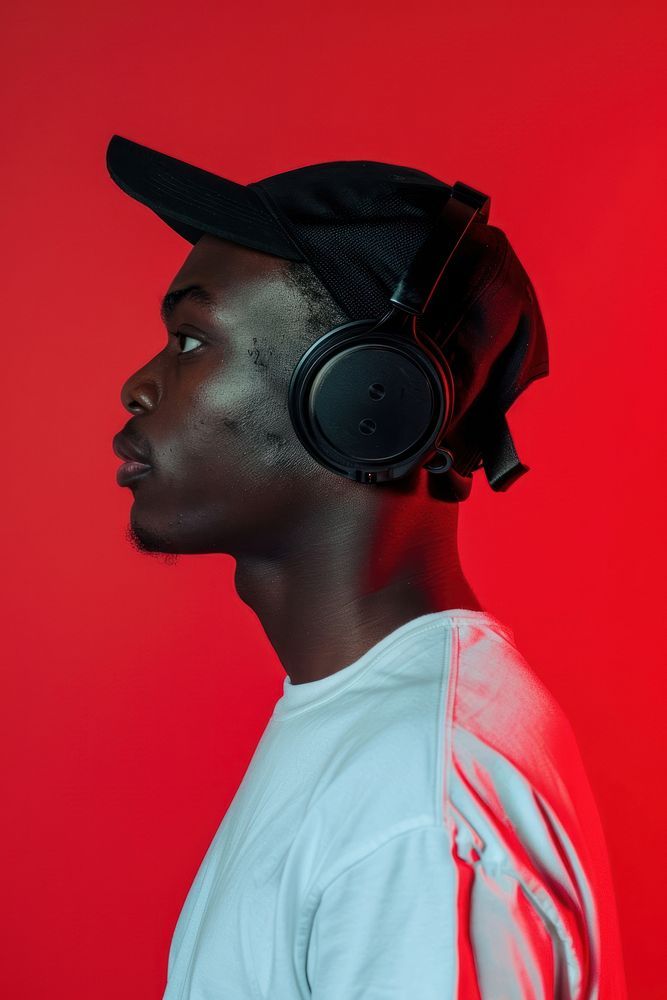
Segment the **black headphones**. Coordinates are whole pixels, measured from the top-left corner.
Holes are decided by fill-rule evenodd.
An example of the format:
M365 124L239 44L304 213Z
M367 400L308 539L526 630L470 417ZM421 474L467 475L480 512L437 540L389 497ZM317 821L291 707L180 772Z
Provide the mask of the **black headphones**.
M413 259L390 298L390 310L380 319L351 321L326 332L306 350L294 368L289 387L288 404L291 421L302 444L319 463L334 472L359 482L376 483L399 479L423 462L428 472L446 473L456 500L467 498L472 486L472 474L461 476L453 467L454 455L441 444L454 411L454 385L451 370L442 350L430 337L420 336L417 327L450 261L474 220L488 222L490 197L458 181L452 188L433 229Z

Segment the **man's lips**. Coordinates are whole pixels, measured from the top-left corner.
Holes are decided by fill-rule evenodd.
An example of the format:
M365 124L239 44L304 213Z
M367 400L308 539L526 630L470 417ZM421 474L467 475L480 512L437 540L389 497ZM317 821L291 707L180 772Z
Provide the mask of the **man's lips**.
M113 450L117 457L125 460L116 473L117 484L124 487L134 480L142 477L151 471L151 466L147 462L143 454L132 442L120 432L114 436L112 444Z
M125 486L136 479L141 478L152 471L151 466L141 463L133 461L127 461L118 468L116 474L116 479L119 486Z

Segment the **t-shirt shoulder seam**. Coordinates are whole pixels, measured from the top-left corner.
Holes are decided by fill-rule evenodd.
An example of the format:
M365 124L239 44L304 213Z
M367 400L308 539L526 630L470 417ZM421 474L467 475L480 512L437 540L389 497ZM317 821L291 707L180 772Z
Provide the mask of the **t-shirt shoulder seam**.
M450 787L453 756L453 730L459 671L460 647L460 636L458 623L454 622L452 627L446 634L448 641L444 642L441 688L438 717L440 728L438 736L438 760L441 766L438 770L435 793L436 797L435 808L440 821L451 833L453 821L450 810Z

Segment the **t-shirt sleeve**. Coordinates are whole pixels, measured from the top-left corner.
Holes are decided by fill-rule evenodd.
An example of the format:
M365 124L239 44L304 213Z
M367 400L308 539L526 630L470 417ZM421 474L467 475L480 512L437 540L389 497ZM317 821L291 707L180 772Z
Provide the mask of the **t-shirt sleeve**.
M307 975L314 1000L395 1000L443 1000L455 996L456 966L455 874L446 829L436 826L423 826L395 835L347 868L325 888L314 915L307 954Z
M418 827L392 837L345 870L326 887L314 915L307 954L307 976L313 1000L473 1000L553 1000L557 987L554 976L553 949L548 923L527 898L516 877L501 869L491 873L478 869L475 887L461 879L445 827L431 826Z

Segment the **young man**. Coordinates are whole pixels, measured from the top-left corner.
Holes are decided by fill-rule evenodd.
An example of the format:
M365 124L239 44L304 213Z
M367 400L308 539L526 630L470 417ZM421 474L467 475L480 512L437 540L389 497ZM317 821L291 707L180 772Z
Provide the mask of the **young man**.
M603 833L573 734L562 712L516 648L512 631L481 606L460 565L456 535L458 504L481 462L493 489L503 489L527 469L517 459L503 414L528 383L548 373L546 338L532 286L502 232L478 220L471 226L446 268L419 329L424 344L439 341L452 372L452 404L443 441L454 464L445 472L428 471L420 460L400 478L364 483L320 460L298 432L288 406L290 379L303 353L327 331L350 321L383 317L397 283L431 231L451 188L419 170L366 161L317 164L242 186L115 135L106 154L112 179L193 244L163 301L167 345L123 385L122 402L131 417L113 447L124 460L117 481L132 488L131 538L140 551L174 553L225 552L236 558L236 592L257 614L286 671L284 687L239 789L208 850L184 904L171 944L165 1000L248 998L340 1000L534 1000L621 1000L625 995L615 907ZM367 388L375 400L387 391L380 379Z

